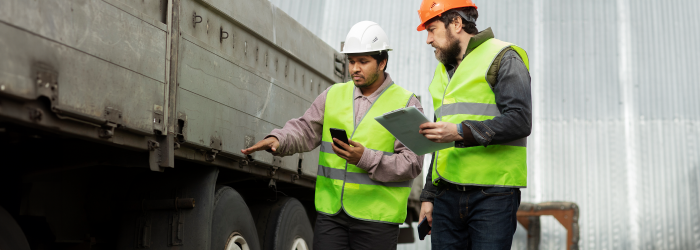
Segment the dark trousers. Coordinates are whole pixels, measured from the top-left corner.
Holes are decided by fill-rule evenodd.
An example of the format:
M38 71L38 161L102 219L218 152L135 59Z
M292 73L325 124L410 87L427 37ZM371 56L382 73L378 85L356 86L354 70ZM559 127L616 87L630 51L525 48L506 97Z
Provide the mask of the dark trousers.
M466 191L459 191L452 187L438 187L438 192L434 201L432 229L431 235L432 249L448 250L453 249L498 250L511 248L512 241L517 225L516 215L520 202L521 194L519 189L494 187L490 188L479 188Z
M368 250L372 249L381 250L389 250L396 249L397 245L399 230L399 225L365 221L357 219L351 217L342 210L337 215L331 216L319 213L315 223L313 245L313 250Z

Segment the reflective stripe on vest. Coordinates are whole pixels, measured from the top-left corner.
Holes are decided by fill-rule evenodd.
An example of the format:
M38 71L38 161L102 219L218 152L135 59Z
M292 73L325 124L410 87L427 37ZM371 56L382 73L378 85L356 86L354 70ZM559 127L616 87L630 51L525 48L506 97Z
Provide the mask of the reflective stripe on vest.
M518 53L529 70L529 62L526 52L517 46L495 39L490 39L480 45L465 57L450 80L443 64L439 64L429 88L432 98L436 116L438 120L457 124L465 120L473 120L480 121L489 120L501 115L497 106L494 93L486 79L487 72L496 57L505 49L509 47L514 49ZM464 185L508 187L525 187L527 183L526 144L527 138L522 138L517 140L496 145L457 148L453 147L436 152L432 173L432 181L436 185L438 180Z
M363 220L394 224L401 224L405 220L407 203L411 188L412 181L398 182L381 182L370 179L366 171L353 165L336 155L332 149L332 139L329 128L344 129L351 140L358 142L364 146L366 150L380 151L385 155L393 155L395 138L383 127L374 118L388 112L405 107L413 94L397 85L391 84L376 99L359 124L355 124L354 97L355 87L353 81L345 83L340 83L332 86L327 93L324 115L322 139L319 155L319 163L316 184L315 205L318 212L331 215L337 214L342 209L352 217Z

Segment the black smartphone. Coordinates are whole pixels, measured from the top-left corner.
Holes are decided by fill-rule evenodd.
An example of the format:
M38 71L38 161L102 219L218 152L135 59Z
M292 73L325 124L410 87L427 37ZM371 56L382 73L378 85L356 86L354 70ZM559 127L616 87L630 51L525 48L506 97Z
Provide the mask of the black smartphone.
M330 128L330 131L332 138L336 138L349 145L349 143L347 135L345 130L344 129ZM342 149L342 147L336 143L334 141L334 144L338 147Z
M418 230L419 238L420 240L424 240L425 237L431 229L428 222L427 221L427 217L423 217L425 218L419 223L417 230Z

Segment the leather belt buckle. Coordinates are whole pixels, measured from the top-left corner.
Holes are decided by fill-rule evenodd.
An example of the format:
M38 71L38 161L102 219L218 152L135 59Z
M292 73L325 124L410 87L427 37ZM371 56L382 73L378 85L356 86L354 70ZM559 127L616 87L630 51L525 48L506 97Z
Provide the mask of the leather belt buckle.
M467 187L462 185L454 185L458 191L462 191L462 192L466 191Z

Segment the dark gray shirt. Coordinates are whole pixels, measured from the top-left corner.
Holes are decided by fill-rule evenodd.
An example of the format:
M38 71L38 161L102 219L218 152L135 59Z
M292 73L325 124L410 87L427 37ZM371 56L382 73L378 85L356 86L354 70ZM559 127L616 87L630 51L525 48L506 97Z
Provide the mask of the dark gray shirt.
M500 60L495 61L491 68L497 67L497 76L491 79L487 78L495 95L496 103L501 115L489 120L482 121L466 120L461 123L471 130L472 135L478 144L485 147L491 144L498 144L519 139L530 135L532 126L531 82L530 74L522 59L517 52L511 49L507 49L499 56ZM434 158L428 169L427 180L420 198L423 201L428 201L432 202L438 189L431 183ZM475 36L470 41L465 56L485 41L495 36L489 27ZM446 69L451 79L456 69L454 65L446 65ZM464 147L464 142L455 142L455 147Z

